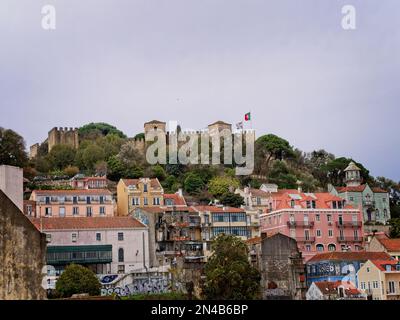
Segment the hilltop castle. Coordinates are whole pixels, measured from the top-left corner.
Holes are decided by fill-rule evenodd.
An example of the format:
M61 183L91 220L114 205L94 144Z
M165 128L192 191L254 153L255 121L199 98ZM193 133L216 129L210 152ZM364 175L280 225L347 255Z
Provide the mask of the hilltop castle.
M48 142L48 152L50 152L54 146L59 145L68 145L76 149L79 147L79 139L78 128L64 128L60 127L60 128L55 127L48 132L48 138L44 142ZM145 134L154 129L162 130L166 135L166 140L168 145L169 137L169 132L167 132L166 123L161 121L153 120L148 122L144 123L144 134ZM209 132L214 130L219 132L226 129L232 132L232 125L228 123L221 121L217 121L207 126ZM130 139L135 149L136 149L140 152L144 153L146 148L146 143L144 138L134 138ZM30 147L30 158L34 158L38 155L39 147L39 142ZM201 132L200 131L194 131L189 133L197 134Z

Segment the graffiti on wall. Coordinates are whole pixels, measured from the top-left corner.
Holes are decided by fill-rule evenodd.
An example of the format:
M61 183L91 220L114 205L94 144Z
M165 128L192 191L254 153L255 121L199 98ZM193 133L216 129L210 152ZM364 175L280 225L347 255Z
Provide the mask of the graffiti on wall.
M168 277L164 276L159 277L139 278L133 279L131 283L119 284L118 283L114 285L104 284L101 292L102 295L110 295L115 294L119 296L127 296L137 294L162 293L170 292L171 286L171 281Z

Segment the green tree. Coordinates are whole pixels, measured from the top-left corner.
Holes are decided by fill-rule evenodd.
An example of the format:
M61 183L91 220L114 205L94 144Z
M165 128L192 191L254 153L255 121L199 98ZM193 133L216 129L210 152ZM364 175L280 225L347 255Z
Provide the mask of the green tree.
M244 202L244 198L238 194L232 193L233 192L228 192L224 194L219 198L219 199L221 203L225 206L235 207L239 208L240 206L245 204Z
M393 219L389 220L390 228L390 237L393 238L400 238L400 218L391 218Z
M58 294L62 297L69 297L74 294L78 294L87 293L92 296L100 295L101 285L97 277L92 271L87 268L80 265L72 264L67 266L65 270L58 279L56 283L56 290Z
M270 162L275 159L281 160L285 158L289 158L294 156L293 148L290 145L288 141L275 135L271 134L267 134L260 137L256 140L255 147L255 156L257 171L266 175L267 175L269 170Z
M239 180L235 178L233 178L229 176L221 176L211 179L211 180L208 185L208 190L213 196L218 197L228 192L232 192L233 191L240 186Z
M155 165L150 167L149 168L148 173L147 175L151 178L159 178L157 179L161 181L165 180L166 176L166 172L165 171L161 165Z
M105 160L105 153L103 149L99 146L96 144L91 144L85 148L82 154L82 160L86 169L90 171L94 171L95 165L99 162Z
M204 183L201 178L197 174L193 173L189 173L186 177L184 181L184 188L186 192L192 195L200 193L200 192L204 187Z
M64 174L70 177L72 177L79 173L79 168L75 166L69 166L67 167L63 170Z
M46 157L50 165L52 171L53 170L62 170L68 166L74 164L74 161L76 152L74 148L68 145L55 145L51 150L49 154Z
M180 184L175 176L170 175L163 181L161 183L164 189L165 193L175 193L180 188Z
M345 174L344 170L352 160L361 170L360 174L362 179L364 183L373 183L372 177L369 175L369 171L360 163L357 162L350 158L341 157L333 160L322 166L322 169L325 173L328 178L328 182L334 185L340 186L345 184L344 183Z
M10 165L20 167L24 167L28 164L28 159L27 155L25 151L25 142L23 138L17 133L12 130L0 127L0 164L6 165Z
M106 136L109 134L113 134L117 135L122 138L126 138L126 135L121 131L116 128L116 127L106 123L93 123L87 124L81 127L78 132L79 132L80 139L92 139L101 136Z
M257 269L250 265L248 258L248 252L247 245L238 237L221 234L212 242L212 254L205 266L205 270L206 280L204 288L204 295L206 299L219 300L237 300L254 299L259 297L260 287L260 274Z

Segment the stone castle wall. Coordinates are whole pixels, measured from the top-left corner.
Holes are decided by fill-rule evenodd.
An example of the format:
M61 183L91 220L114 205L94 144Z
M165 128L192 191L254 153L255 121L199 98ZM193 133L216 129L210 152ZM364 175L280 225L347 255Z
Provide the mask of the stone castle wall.
M68 127L62 128L58 128L56 127L49 131L48 136L48 151L50 152L53 147L61 144L68 145L76 149L78 148L79 144L79 140L78 129L76 128L66 128Z

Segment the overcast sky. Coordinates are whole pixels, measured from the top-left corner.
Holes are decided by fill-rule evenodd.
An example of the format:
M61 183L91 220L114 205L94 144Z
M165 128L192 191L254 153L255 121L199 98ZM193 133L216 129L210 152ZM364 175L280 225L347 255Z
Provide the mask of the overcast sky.
M400 181L400 130L399 126L400 68L400 2L396 0L346 0L157 0L0 0L0 126L13 129L25 137L28 146L45 139L53 126L80 126L89 122L107 122L116 126L130 136L142 131L143 123L150 120L177 120L183 128L201 129L217 119L235 123L243 119L244 114L251 110L255 134L273 133L285 138L294 146L305 151L323 148L337 156L352 157L366 166L374 176L383 175ZM341 7L346 4L353 4L357 11L357 30L346 31L341 28ZM41 8L47 4L55 5L57 17L56 31L44 31L41 25Z

